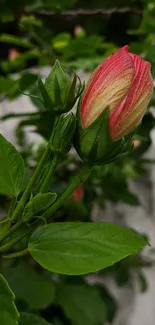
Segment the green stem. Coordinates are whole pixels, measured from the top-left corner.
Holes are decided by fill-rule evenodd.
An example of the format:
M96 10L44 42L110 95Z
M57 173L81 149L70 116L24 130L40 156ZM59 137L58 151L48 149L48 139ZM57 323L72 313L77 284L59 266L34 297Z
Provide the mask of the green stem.
M0 236L0 242L1 242L8 237L17 229L24 223L22 222L24 221L20 220L13 226L11 226L13 227L9 229L4 233Z
M73 181L68 188L56 202L41 216L39 217L46 220L47 219L53 215L61 206L68 197L73 193L76 188L87 180L90 175L92 168L92 167L87 165L83 165L83 166L78 174L78 175L73 178ZM37 221L33 226L28 229L27 229L25 233L21 234L20 239L19 237L9 242L2 246L1 245L0 251L3 252L8 250L9 249L17 242L27 234L31 232L35 229L37 228L35 227L41 223ZM3 240L5 239L16 230L23 224L23 220L21 219L9 230L5 236L3 236Z
M17 258L25 255L28 254L28 249L27 248L21 251L16 252L6 255L2 255L2 258L6 259Z
M52 161L48 172L40 188L40 193L44 193L45 192L50 180L52 176L55 171L55 170L60 158L60 154L56 153L55 153Z
M18 198L14 197L13 198L11 201L8 212L8 217L10 220L11 215L12 215L16 205L17 199Z
M19 238L14 238L16 239L13 239L7 243L1 246L0 247L0 253L3 253L7 251L11 248L13 247L11 246L14 246L17 242Z
M92 168L91 166L85 165L84 165L77 176L74 177L73 181L68 188L56 202L41 216L42 218L47 219L53 215L61 206L68 197L74 192L76 188L86 181L90 175Z
M12 239L5 244L1 246L0 247L0 253L2 253L6 252L11 248L18 242L23 238L30 233L30 229L32 233L33 230L29 228L27 229L26 229L15 237L15 238Z
M47 175L46 176L44 181L40 189L40 193L41 192L43 193L45 190L50 178L52 175L56 167L57 163L60 158L60 155L59 154L55 154L54 158L51 165ZM23 224L23 220L19 220L14 226L3 233L0 237L0 242L1 242L8 237ZM1 252L1 248L0 246L0 250ZM16 210L15 211L16 213ZM12 216L13 218L13 215Z
M7 218L1 221L0 224L2 224L3 225L1 230L0 233L0 241L2 237L3 240L3 238L6 234L8 231L10 227L11 222L10 221L8 217Z
M43 155L36 169L35 170L33 175L24 192L19 202L12 215L11 220L16 220L20 215L26 204L33 186L36 181L38 178L40 174L48 156L51 150L50 147L50 143L52 139L52 134L51 136L48 143Z

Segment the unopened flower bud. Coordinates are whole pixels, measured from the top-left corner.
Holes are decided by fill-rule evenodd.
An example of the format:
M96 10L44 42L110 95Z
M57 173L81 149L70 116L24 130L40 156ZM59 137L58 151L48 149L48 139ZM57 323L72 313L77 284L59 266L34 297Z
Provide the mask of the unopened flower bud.
M76 38L81 38L86 36L86 34L84 28L81 26L77 25L76 27L75 25L74 34Z
M20 52L15 49L16 48L11 48L9 51L8 58L11 62L12 61L16 59L16 58L20 56Z
M80 80L79 85L79 86L76 93L76 86L78 77L77 77L75 73L74 74L73 79L71 79L71 78L67 72L63 69L58 60L57 59L49 75L46 79L44 85L41 80L41 79L38 80L40 89L44 102L45 105L47 109L52 111L56 114L60 114L65 113L71 110L73 107L77 99L81 94L83 90L83 87Z
M59 118L55 124L53 131L53 137L51 143L51 147L52 151L57 152L61 154L65 154L69 151L71 146L76 124L75 120L75 116L71 113L67 114L62 114Z
M78 111L78 120L76 136L76 147L79 154L83 159L92 163L95 164L113 160L118 154L127 149L126 145L126 141L129 136L137 127L140 123L145 113L152 95L153 86L153 82L150 70L150 63L144 60L140 57L127 51L129 46L125 46L109 57L97 67L87 84Z

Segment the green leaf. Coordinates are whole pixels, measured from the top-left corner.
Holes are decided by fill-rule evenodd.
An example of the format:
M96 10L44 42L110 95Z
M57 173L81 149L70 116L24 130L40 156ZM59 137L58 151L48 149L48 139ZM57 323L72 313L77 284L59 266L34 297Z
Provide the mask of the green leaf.
M4 277L0 274L0 324L3 325L18 325L18 321L19 315L14 302L15 298L15 297L8 284Z
M1 268L1 272L6 278L11 288L16 295L16 299L21 300L27 303L30 308L38 309L42 309L46 308L53 302L55 295L55 288L53 283L51 279L43 272L39 272L25 262L20 263L10 267L9 266Z
M75 222L67 222L65 223L57 223L39 227L33 234L30 239L28 247L30 253L37 262L46 269L47 269L53 272L65 274L85 274L91 272L95 272L99 270L110 266L129 255L134 254L145 246L148 242L144 238L130 230L109 223L101 222L94 223L90 222L85 223Z
M20 20L20 27L24 28L25 28L25 29L30 27L28 26L31 26L42 27L43 23L43 21L39 19L35 18L37 17L31 16L23 15Z
M1 76L0 79L0 93L8 97L9 100L11 100L15 98L20 95L21 95L21 91L26 91L24 90L31 88L33 84L34 86L36 79L37 81L37 75L27 72L23 72L18 79L15 80L10 78L11 77L5 77Z
M62 307L67 317L72 321L74 325L90 325L103 324L106 317L106 313L104 301L103 301L97 288L92 287L84 285L71 285L67 284L59 287L56 303Z
M20 315L19 325L52 325L52 324L46 321L42 318L32 314L28 313L22 312Z
M25 218L32 216L34 216L38 213L52 205L56 199L57 195L56 193L49 193L41 194L43 193L38 193L36 196L29 201L25 208L24 215Z
M9 89L13 87L15 83L15 81L9 77L0 76L0 94L2 94L6 95L9 91Z
M63 51L64 48L69 45L71 38L71 34L69 33L62 33L57 35L55 35L57 36L53 38L52 44L54 49L59 51L59 50Z
M26 37L25 39L20 37L8 34L1 34L0 37L0 42L4 42L9 44L13 44L19 46L28 48L33 47L33 45Z
M0 136L0 193L8 195L9 194L16 196L18 195L21 189L24 177L24 173L25 169L24 166L24 162L21 155L20 154L12 145L12 144L7 141L1 134Z

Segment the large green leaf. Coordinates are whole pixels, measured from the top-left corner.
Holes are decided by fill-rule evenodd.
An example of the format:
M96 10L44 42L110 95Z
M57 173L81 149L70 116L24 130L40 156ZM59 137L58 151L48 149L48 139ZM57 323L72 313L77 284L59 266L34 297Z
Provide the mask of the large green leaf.
M26 302L30 308L39 309L43 309L49 306L53 302L55 295L55 287L51 279L43 273L36 270L34 268L23 262L21 262L10 268L7 264L5 268L1 268L1 272L5 277L16 296L16 299L21 300Z
M58 223L42 226L37 229L31 237L28 247L29 251L35 260L45 268L53 272L65 274L85 274L90 272L94 272L109 266L130 255L142 249L147 243L145 239L132 231L115 225L103 222L94 223L90 222L85 223L75 222L68 222L64 223Z
M0 324L3 325L18 325L18 321L19 315L14 302L15 298L15 297L8 284L4 277L0 274Z
M22 157L18 151L13 147L11 143L9 143L1 134L0 137L0 193L5 194L11 194L15 196L17 196L19 193L21 189L23 181L24 175L24 163Z
M52 324L44 320L44 319L33 314L22 312L20 315L19 325L52 325Z
M89 325L104 324L106 316L105 306L104 302L101 297L97 288L91 287L84 285L72 285L66 284L59 287L56 303L60 305L63 309L67 317L72 321L74 325Z

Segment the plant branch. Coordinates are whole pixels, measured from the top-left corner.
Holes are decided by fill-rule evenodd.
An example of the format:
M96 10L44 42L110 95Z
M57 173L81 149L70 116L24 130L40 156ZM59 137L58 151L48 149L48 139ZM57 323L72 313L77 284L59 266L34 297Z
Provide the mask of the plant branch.
M87 180L90 175L92 168L92 167L87 165L83 165L83 166L80 171L78 175L73 178L73 181L68 188L60 197L41 217L46 220L50 217L57 211L68 197L74 192L76 188Z
M17 206L12 215L11 220L14 221L19 217L25 206L25 204L26 204L30 194L33 187L33 186L37 180L40 175L40 174L45 163L51 150L50 147L50 142L52 138L52 134L51 136L48 143L43 155L40 161L33 174L31 179L26 188Z
M45 192L48 185L52 176L55 171L55 170L60 158L60 154L56 153L55 153L52 161L48 172L40 188L40 193L44 193Z
M142 13L140 9L135 7L131 8L127 7L123 7L121 8L103 9L102 8L94 9L85 9L69 10L63 11L57 12L59 11L41 10L40 10L34 13L38 15L53 16L57 16L57 15L61 16L74 17L79 16L96 15L100 15L111 16L112 14L116 14L133 13L139 15L143 14Z
M9 229L7 229L7 231L3 233L0 237L0 242L1 242L11 235L14 231L18 229L23 223L22 219L21 221L20 219L18 222Z
M41 219L45 219L46 220L50 217L61 207L64 202L74 191L78 186L86 181L90 175L90 174L92 170L92 166L84 165L83 166L78 174L74 177L72 182L68 188L60 197L44 214L40 216ZM14 244L24 237L35 229L38 224L39 227L40 221L41 220L36 220L36 222L30 226L30 228L26 230L26 231L16 238L13 239L9 242L0 247L0 252L5 252L11 248ZM7 238L18 229L23 225L23 220L21 219L11 228L4 234L3 235L0 239L2 241Z
M21 251L16 252L6 255L2 255L2 258L6 259L17 258L25 255L28 254L28 249L27 248Z

